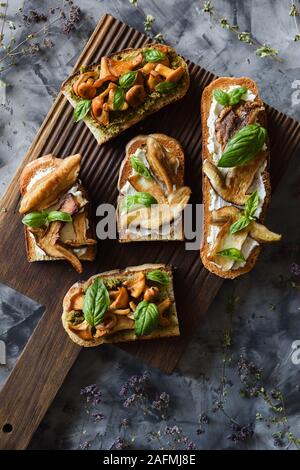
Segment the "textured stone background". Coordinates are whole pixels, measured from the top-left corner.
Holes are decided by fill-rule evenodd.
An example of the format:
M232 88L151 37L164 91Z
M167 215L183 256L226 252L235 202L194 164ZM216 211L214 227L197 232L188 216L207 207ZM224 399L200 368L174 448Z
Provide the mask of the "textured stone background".
M256 420L256 412L273 418L274 414L261 398L242 398L239 393L241 383L237 373L237 360L241 354L252 360L263 369L263 385L266 390L279 389L283 392L290 430L300 438L300 400L299 391L300 365L292 362L292 343L300 338L300 317L299 278L291 277L290 270L292 262L300 262L299 245L299 217L300 183L299 155L291 164L272 200L267 219L271 228L283 233L283 242L273 247L267 247L254 270L237 281L225 283L206 317L193 338L176 371L170 377L149 369L113 346L83 351L33 439L31 448L75 449L98 434L98 438L91 442L91 448L110 448L120 433L119 420L130 415L131 423L126 439L135 436L134 448L158 448L159 444L148 441L148 432L164 429L165 425L178 424L199 449L241 448L264 449L274 448L273 433L283 428L277 424L267 427L265 422ZM163 1L139 0L137 10L126 0L76 0L85 15L75 32L67 38L57 31L54 38L55 48L22 62L3 77L8 86L0 108L0 192L4 191L48 111L63 79L67 76L90 34L103 14L108 12L142 31L145 13L155 15L154 31L163 33L167 41L182 54L219 75L249 75L257 81L265 101L296 119L300 119L300 69L299 62L300 44L293 41L295 27L289 14L289 0L216 1L212 2L220 14L239 24L241 30L251 31L255 39L279 49L283 62L256 57L253 48L238 41L232 33L222 29L201 12L199 0L171 0ZM0 338L7 342L8 365L0 367L0 382L3 383L42 312L42 307L2 286L0 290L1 299L0 320ZM154 387L170 394L171 400L167 423L141 411L124 409L119 391L124 381L134 374L141 374L145 369L149 371ZM254 437L236 444L227 438L232 432L229 418L221 411L213 412L222 380L223 358L222 339L226 330L232 330L231 363L228 367L224 412L243 426L253 424ZM102 391L103 401L96 409L104 414L104 419L96 424L86 412L79 389L91 383L96 383ZM10 0L9 13L13 20L13 13L22 5L25 10L39 9L41 2ZM201 413L207 413L210 421L203 434L197 436L198 420ZM227 307L231 296L238 300L231 320ZM57 2L48 0L41 3L45 11ZM26 33L23 27L17 30L17 37L22 38Z

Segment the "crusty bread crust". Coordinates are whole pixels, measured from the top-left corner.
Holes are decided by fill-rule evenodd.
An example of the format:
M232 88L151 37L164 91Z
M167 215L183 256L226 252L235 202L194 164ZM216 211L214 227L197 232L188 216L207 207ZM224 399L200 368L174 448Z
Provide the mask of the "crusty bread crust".
M107 343L113 343L124 342L148 339L153 339L171 337L180 335L173 286L173 282L172 267L162 264L144 264L144 265L128 267L122 270L113 270L94 275L86 281L81 282L77 282L70 287L63 300L63 307L62 322L65 330L73 342L84 347L92 347ZM172 317L177 320L171 325L167 327L154 330L150 335L139 337L135 335L134 330L124 330L107 337L94 338L93 340L88 341L82 339L73 332L69 327L67 319L68 307L69 301L73 290L81 287L86 290L96 277L107 278L124 276L142 272L146 273L147 271L158 269L162 270L168 274L171 280L171 281L168 287L168 296L173 302L171 307Z
M186 93L189 87L190 81L188 67L185 61L181 56L177 55L180 64L185 68L184 83L176 93L167 94L159 98L142 114L137 111L133 117L119 125L117 130L108 126L107 128L101 125L96 121L90 115L86 116L83 120L95 137L99 145L104 143L115 137L125 130L144 119L149 115L174 102L182 98ZM72 86L80 74L80 70L79 70L62 83L61 90L73 107L75 107L78 101L72 90ZM135 49L131 48L125 49L121 51L113 53L107 56L113 58L120 59L134 53L138 53L150 47L160 49L161 45L155 43L151 43L143 47ZM100 62L85 66L85 71L92 71L100 67ZM175 51L170 47L171 52L175 53Z
M215 264L208 259L209 244L207 242L209 210L210 191L211 185L207 176L202 173L202 185L203 203L204 207L203 212L203 241L200 250L200 254L203 265L211 272L221 277L226 278L233 279L241 275L250 271L254 266L261 251L261 246L255 247L244 266L235 270L223 271ZM217 79L204 89L202 96L201 103L202 137L202 163L207 159L211 159L207 146L209 135L209 130L207 124L214 89L218 88L225 89L233 85L245 86L249 89L257 96L256 100L264 104L259 96L259 92L256 83L248 77L233 78L231 77L222 77ZM259 220L263 223L264 222L266 210L269 204L271 192L270 176L268 170L270 157L268 144L267 155L268 164L262 175L263 182L265 187L266 195ZM266 116L265 112L261 123L265 128L267 125Z
M185 166L184 152L180 143L175 139L164 134L158 133L153 134L148 134L154 138L170 152L166 154L178 159L178 167L174 179L176 186L180 187L184 185L184 164ZM132 167L130 161L130 157L139 149L146 148L146 140L149 135L139 135L129 141L126 147L126 155L120 166L118 184L119 192L126 182L132 171ZM173 225L169 237L158 233L151 233L151 235L142 236L137 233L132 233L125 236L119 236L119 242L123 243L127 243L135 241L161 241L184 240L184 233L180 224L178 228ZM120 195L118 196L117 213L117 223L119 228L120 199Z

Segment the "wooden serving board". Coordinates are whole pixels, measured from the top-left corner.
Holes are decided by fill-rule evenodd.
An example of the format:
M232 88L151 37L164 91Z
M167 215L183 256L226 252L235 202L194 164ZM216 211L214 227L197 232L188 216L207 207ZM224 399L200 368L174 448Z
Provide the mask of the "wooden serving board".
M199 107L202 90L216 77L199 66L189 62L191 77L190 90L184 99L164 109L122 134L111 142L100 147L84 123L74 124L72 117L73 109L63 96L59 94L4 197L1 206L7 210L0 215L0 264L1 268L0 281L30 297L45 306L45 312L0 395L0 449L25 449L32 436L80 352L80 348L70 341L62 327L60 321L62 300L66 291L80 276L64 262L28 263L26 259L21 218L18 213L20 198L18 187L18 178L24 165L34 159L49 153L62 157L80 152L83 157L81 177L90 194L95 207L102 202L116 203L118 171L127 141L139 133L163 132L179 140L184 147L186 158L186 184L192 188L192 203L201 203L201 131ZM222 280L206 271L201 264L198 251L186 251L183 242L156 242L120 244L115 240L99 242L97 261L86 265L82 279L105 270L150 262L172 263L175 267L175 292L182 334L180 338L155 341L143 341L120 346L142 360L167 372L172 371L181 355L188 339L199 324L221 285ZM103 55L129 47L139 47L149 42L149 38L107 14L99 23L75 66L74 71L82 65L98 61ZM272 108L268 108L270 137L272 144L272 161L271 172L273 187L277 184L292 157L300 147L300 124Z

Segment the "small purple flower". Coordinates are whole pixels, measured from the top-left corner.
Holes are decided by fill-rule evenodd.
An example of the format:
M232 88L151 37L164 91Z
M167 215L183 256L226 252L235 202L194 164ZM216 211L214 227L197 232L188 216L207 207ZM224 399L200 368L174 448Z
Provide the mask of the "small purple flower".
M120 427L124 429L127 429L129 427L130 423L130 422L128 418L123 418L120 422Z
M90 385L85 387L81 389L80 394L86 397L86 402L95 405L101 403L102 399L102 395L96 384L92 384Z
M90 445L91 444L87 441L84 441L84 442L80 444L79 448L82 450L86 450L89 449Z
M91 415L93 419L94 422L99 422L103 420L104 419L104 415L101 413L97 412L93 412L92 414L91 412Z
M114 448L117 450L121 450L130 449L131 447L130 443L124 439L120 437L119 437L115 440L114 444Z
M300 265L294 262L293 262L291 266L290 271L293 276L298 277L300 276Z
M123 404L123 405L125 408L129 408L133 406L136 402L137 401L137 397L136 394L133 394L125 400Z

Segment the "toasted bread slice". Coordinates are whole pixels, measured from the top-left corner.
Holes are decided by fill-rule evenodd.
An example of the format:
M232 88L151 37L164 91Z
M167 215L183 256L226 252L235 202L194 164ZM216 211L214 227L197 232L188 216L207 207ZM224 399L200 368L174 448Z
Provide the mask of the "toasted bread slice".
M261 251L261 245L254 246L247 259L245 264L237 269L222 270L216 263L212 262L209 258L211 247L208 238L211 227L209 221L213 203L212 199L214 190L208 177L203 172L202 186L204 210L203 231L203 240L200 252L202 262L207 269L218 276L225 278L233 279L242 274L249 272L254 266ZM266 114L263 108L264 104L259 96L259 92L257 86L254 81L246 77L237 78L225 77L221 77L213 82L203 90L201 102L202 136L202 158L203 162L208 161L212 162L212 155L208 147L209 135L209 130L208 121L213 98L213 92L217 89L228 90L232 86L245 86L255 97L254 99L262 108L257 121L264 127L266 127ZM270 200L271 189L270 180L268 169L270 155L269 154L269 142L263 150L263 159L265 163L261 168L260 175L265 194L259 217L259 222L264 223L266 210ZM226 206L227 202L223 201L223 206Z
M149 92L146 101L141 105L134 108L130 108L125 111L110 113L110 121L108 125L101 124L93 118L90 112L83 120L89 128L100 145L116 136L136 123L144 119L149 115L174 102L182 98L188 90L190 81L189 76L188 67L184 59L175 52L171 47L158 44L149 44L141 48L134 49L130 48L111 54L106 58L118 60L129 60L149 49L162 50L168 50L168 56L170 60L169 68L184 67L184 73L175 89L167 93L160 93L156 91ZM61 86L61 90L74 108L80 102L80 98L74 93L73 86L77 81L83 70L80 70L67 79ZM101 73L100 62L83 67L84 72L94 72ZM134 70L139 70L137 66Z
M77 282L69 289L64 298L62 320L63 326L72 341L76 343L80 346L91 347L106 343L113 343L133 341L144 339L153 339L166 337L179 336L180 334L174 295L172 269L171 267L163 264L145 264L138 266L133 266L120 270L119 269L104 272L91 277L90 279L84 282ZM92 337L88 339L79 336L78 332L72 328L69 318L70 313L76 309L76 313L82 306L82 297L87 288L91 285L94 280L99 277L108 285L112 285L119 280L122 284L127 281L134 278L141 273L145 275L154 270L159 270L167 274L170 280L169 285L162 287L158 284L146 280L147 286L157 286L163 290L160 293L161 297L160 301L167 298L169 299L169 306L167 310L167 317L165 317L164 325L160 325L149 334L142 336L137 336L134 329L133 311L130 314L127 325L124 320L127 316L119 314L114 315L117 319L115 326L103 336L99 337ZM133 301L138 304L137 299L129 297L129 302ZM112 295L110 292L110 301L112 301Z
M52 155L46 155L29 163L23 170L20 177L20 190L23 197L20 207L20 212L23 214L30 212L50 209L55 210L59 202L69 193L76 191L77 202L83 204L79 214L75 215L73 221L64 224L60 232L60 241L64 247L70 250L71 254L80 260L86 260L91 261L95 259L96 251L96 244L95 229L90 212L90 205L88 201L88 195L78 178L81 157L79 154L63 159L57 158ZM27 258L29 262L61 260L65 258L61 254L59 257L52 256L46 253L39 244L39 238L41 234L24 225L24 230ZM75 231L74 221L77 216L81 218L81 226L77 223ZM78 240L80 227L83 235ZM78 262L78 271L81 271L81 266Z
M164 149L165 155L165 166L168 174L163 176L170 179L170 186L171 192L184 187L184 152L179 142L175 139L163 134L158 133L147 135L138 135L129 142L126 147L126 155L121 165L119 173L118 188L119 191L117 213L117 222L120 242L168 240L183 240L184 236L182 226L182 209L178 205L177 217L170 222L170 231L163 230L162 225L151 229L151 223L146 230L135 230L131 228L123 227L122 219L125 215L122 209L126 196L126 186L130 183L130 191L137 192L143 191L151 194L157 199L159 204L166 205L166 211L168 208L168 191L166 185L163 180L158 178L158 174L154 174L153 170L149 161L147 146L148 139L154 139ZM136 173L132 168L131 159L132 155L142 155L143 162L147 167L152 176L151 180L144 178ZM144 212L149 210L145 207L140 213L141 217ZM158 214L160 209L157 205ZM162 218L163 214L158 215Z

